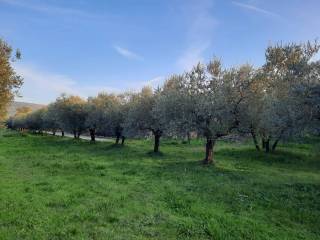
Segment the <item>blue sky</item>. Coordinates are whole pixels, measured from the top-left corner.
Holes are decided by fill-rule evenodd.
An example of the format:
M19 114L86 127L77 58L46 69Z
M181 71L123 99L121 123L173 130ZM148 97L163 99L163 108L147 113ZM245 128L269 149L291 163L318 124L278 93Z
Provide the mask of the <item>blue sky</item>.
M15 65L16 70L26 79L21 91L22 98L16 100L40 103L47 103L52 101L63 92L88 97L102 91L115 92L138 89L145 85L158 86L172 73L181 73L199 61L207 61L214 56L221 57L225 66L232 66L247 62L257 66L263 64L265 48L271 43L313 40L320 36L320 0L314 0L156 0L67 0L0 0L0 36L13 46L21 49L24 58Z

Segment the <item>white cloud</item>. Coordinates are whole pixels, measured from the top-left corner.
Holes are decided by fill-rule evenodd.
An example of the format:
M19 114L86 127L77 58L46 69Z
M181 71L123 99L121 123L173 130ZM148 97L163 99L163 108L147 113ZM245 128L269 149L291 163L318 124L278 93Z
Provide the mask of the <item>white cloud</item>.
M157 88L157 87L162 85L165 79L165 77L163 76L157 76L153 78L148 80L141 81L138 80L127 82L126 86L127 88L126 90L135 92L140 91L143 87L148 86L152 87L153 89Z
M279 17L281 16L273 12L257 7L253 5L241 3L239 2L232 1L233 4L239 7L252 11L259 13L261 13L268 16L273 17Z
M108 92L119 92L119 89L111 88L106 86L102 86L82 85L78 83L71 78L65 75L47 72L35 67L36 66L21 64L16 64L15 66L16 72L24 78L24 83L20 92L23 98L17 98L16 101L24 101L38 103L48 103L54 101L57 97L63 93L69 94L78 95L84 98L95 95L99 92L105 91Z
M20 91L22 98L16 98L16 101L22 101L36 103L47 104L53 101L63 93L81 96L82 98L86 98L90 96L95 96L99 93L103 92L114 93L120 93L126 90L137 91L141 90L142 87L146 86L150 86L153 88L160 86L164 82L165 78L164 76L157 76L149 80L143 81L131 81L126 84L126 89L121 89L100 85L91 85L79 83L65 75L44 71L33 65L17 63L15 65L16 72L24 78L24 83Z
M127 49L116 45L115 47L114 45L114 48L117 52L118 53L122 56L128 59L141 60L143 60L143 58L139 55Z
M142 81L140 85L142 85L142 87L145 86L150 86L154 88L158 87L159 86L164 82L165 78L164 76L158 76L148 81L143 82Z
M191 27L189 27L186 38L188 43L186 49L182 53L178 59L177 64L180 70L189 70L196 64L200 61L204 61L204 53L209 49L212 44L213 36L213 32L215 28L218 24L218 21L211 15L211 11L213 6L212 1L203 0L194 2L190 7L189 5L187 10L187 15L192 22L187 24Z
M210 45L208 44L204 44L201 46L192 46L186 50L178 60L177 63L181 68L183 70L189 70L198 63L200 62L204 62L203 53L208 49Z

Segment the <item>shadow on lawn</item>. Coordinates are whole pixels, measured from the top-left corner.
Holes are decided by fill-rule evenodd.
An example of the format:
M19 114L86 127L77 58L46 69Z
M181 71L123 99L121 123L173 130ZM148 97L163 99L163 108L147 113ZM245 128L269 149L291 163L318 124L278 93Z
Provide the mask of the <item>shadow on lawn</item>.
M254 151L256 150L248 148L230 149L224 148L219 150L216 154L219 159L227 160L236 161L244 163L256 163L269 164L273 164L281 166L285 165L289 168L297 168L297 167L305 169L315 168L320 169L320 161L317 159L315 154L311 153L306 154L306 153L295 152L285 149L286 148L279 149L274 152L269 153Z
M320 169L320 161L318 161L316 155L312 153L295 152L285 148L280 148L275 152L270 153L258 152L251 147L246 146L236 147L235 146L218 148L215 152L215 158L217 162L217 166L203 166L201 163L201 153L190 155L190 151L183 151L183 148L187 148L189 146L181 145L175 151L171 151L168 147L161 152L157 153L151 152L149 146L128 143L123 146L105 142L98 142L95 144L89 144L89 142L85 140L74 140L65 138L49 136L38 136L42 138L40 142L37 136L32 137L28 139L29 144L33 145L38 148L43 148L44 145L48 151L51 146L53 151L56 147L63 148L67 154L75 152L91 156L101 157L106 156L110 157L114 156L116 158L121 157L123 161L140 164L140 160L152 159L164 166L168 166L182 169L199 167L213 169L218 169L221 167L220 162L225 162L233 164L244 165L258 164L267 165L271 164L275 165L279 164L279 168L285 166L291 169L300 168L298 169L311 170ZM193 146L198 151L199 146ZM134 155L134 159L129 158Z

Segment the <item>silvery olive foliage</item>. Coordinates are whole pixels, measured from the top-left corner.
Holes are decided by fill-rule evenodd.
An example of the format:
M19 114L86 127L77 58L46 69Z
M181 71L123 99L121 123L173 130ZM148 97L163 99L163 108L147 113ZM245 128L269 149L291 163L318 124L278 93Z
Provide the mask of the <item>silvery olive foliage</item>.
M43 114L42 119L43 123L43 127L45 130L50 131L54 133L59 130L63 129L63 125L60 120L58 112L59 110L57 104L53 103L52 103L48 105Z
M118 142L120 137L123 137L124 123L126 112L126 101L125 94L119 95L103 93L99 93L97 97L92 97L88 99L86 108L88 116L87 115L86 124L87 128L93 133L93 131L99 135L108 136L115 136Z
M77 96L69 96L63 95L57 99L55 103L57 107L57 112L60 124L62 125L63 130L64 130L74 134L74 138L79 138L82 133L86 130L86 119L88 115L86 109L86 101L81 98Z
M261 108L259 112L254 114L256 121L254 125L254 130L267 144L266 151L269 151L269 142L273 141L272 151L276 148L278 141L301 135L313 129L315 125L309 123L314 122L313 112L317 112L311 104L307 102L307 99L312 99L312 90L315 86L319 86L319 62L314 62L313 57L319 51L319 46L316 42L312 43L309 42L305 44L293 44L272 46L267 49L266 54L266 64L260 70L261 74L257 80L261 82L259 87L262 89L253 104L257 103Z
M124 124L125 128L125 132L127 136L142 136L153 135L155 140L154 147L154 152L158 152L159 148L160 140L161 136L164 134L165 128L162 121L158 118L162 116L160 116L154 112L154 109L160 94L158 91L154 92L150 87L144 87L140 92L131 94L128 104L128 109Z
M187 92L184 86L185 82L184 75L173 75L166 81L159 94L158 99L152 110L153 113L160 122L163 127L164 131L168 136L186 138L190 133L198 131L197 130L196 126L192 112L193 108L193 104L191 96Z
M134 136L138 135L143 136L151 132L162 131L162 125L160 121L156 117L153 113L153 109L156 103L157 95L150 87L144 87L141 91L137 93L133 93L130 97L129 103L129 110L127 114L125 124L126 128L126 132L128 136Z
M266 61L264 65L258 68L247 64L229 68L224 68L220 60L215 57L206 64L198 63L191 70L181 74L175 74L169 77L162 86L154 90L149 87L144 87L141 91L118 94L101 93L94 97L89 98L85 101L79 97L63 95L45 109L30 113L24 113L9 120L8 126L18 129L42 130L53 131L60 130L72 133L77 137L85 130L89 130L92 141L96 135L112 136L116 137L116 144L122 137L122 143L126 137L154 137L154 152L159 151L160 139L163 137L184 138L196 135L206 138L206 150L204 163L214 163L214 147L217 140L230 134L239 134L252 137L256 149L270 151L275 150L279 141L308 134L320 134L320 61L314 58L320 47L318 42L302 44L282 44L271 46L266 49Z

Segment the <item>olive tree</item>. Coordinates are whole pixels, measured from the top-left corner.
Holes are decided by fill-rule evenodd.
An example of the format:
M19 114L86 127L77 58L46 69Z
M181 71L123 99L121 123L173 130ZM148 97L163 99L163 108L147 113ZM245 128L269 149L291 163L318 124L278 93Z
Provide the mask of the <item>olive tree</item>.
M264 102L263 102L265 94L265 82L263 77L263 73L261 69L252 69L252 74L247 76L250 79L251 83L248 87L247 91L247 95L243 102L240 106L239 117L239 125L237 129L238 133L242 135L251 135L253 142L255 146L256 150L260 151L261 150L259 138L259 133L258 128L259 128L264 107Z
M105 99L103 94L100 94L96 97L90 97L87 102L86 107L87 116L86 119L85 124L86 126L89 130L91 141L94 142L95 140L97 130L101 132L101 130L105 124L105 110L104 112Z
M247 90L251 83L251 74L252 68L246 65L238 68L226 69L222 69L220 60L214 59L206 65L199 63L181 79L179 94L172 94L172 98L176 97L177 99L173 101L172 106L176 105L178 107L177 111L173 110L172 113L176 130L181 129L181 126L190 126L191 129L195 128L197 132L203 135L206 139L206 146L205 157L203 161L204 164L210 164L214 163L213 151L216 141L220 138L229 134L238 127L239 123L240 108L244 101L247 95ZM181 108L185 103L187 106Z
M154 93L151 88L145 87L138 93L131 94L130 99L128 103L128 112L126 116L125 123L125 129L127 134L133 136L141 135L144 136L151 132L154 137L154 152L156 153L159 151L160 139L164 132L164 127L162 123L156 114L154 114L153 110L155 106L158 97L158 93Z
M127 112L128 114L128 109L127 100L128 94L124 93L126 94L121 94L114 97L113 101L110 102L110 106L106 108L106 114L108 125L108 126L111 130L113 134L116 138L116 144L119 144L120 137L121 139L121 144L123 145L125 140L124 129L125 128L124 123Z
M266 62L262 69L264 74L263 81L265 82L259 122L256 129L262 138L262 145L266 151L275 150L279 140L301 135L309 125L310 119L308 119L308 109L314 109L307 102L308 96L312 95L312 86L316 86L315 82L319 82L318 65L312 62L312 58L318 51L320 46L317 42L313 43L308 42L305 44L290 44L271 46L266 49Z
M184 80L185 75L173 75L167 79L160 91L160 93L153 109L153 113L161 123L166 132L168 136L185 138L186 136L190 141L190 133L197 131L196 125L194 119L192 112L193 103L191 102L191 98L187 92L185 91Z
M68 131L73 133L75 139L76 138L80 138L81 133L86 129L85 121L86 121L87 116L86 105L86 101L81 98L77 96L69 96L63 95L57 99L55 103L56 105L59 122L61 125L63 130Z
M54 136L58 130L61 130L62 134L62 136L64 136L64 132L62 128L62 125L59 119L58 109L57 104L53 103L52 103L47 106L46 110L43 115L43 126L47 131L51 131Z
M308 76L308 82L300 85L294 89L293 96L296 100L297 104L297 108L303 113L303 120L302 124L306 129L306 131L315 134L320 134L320 60L311 63L310 66L311 70Z
M27 115L24 120L25 122L25 128L26 128L31 131L36 132L42 133L44 128L44 124L43 117L45 113L46 110L44 109L39 109Z

